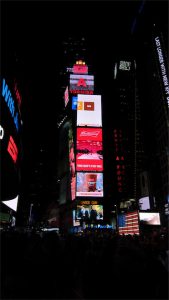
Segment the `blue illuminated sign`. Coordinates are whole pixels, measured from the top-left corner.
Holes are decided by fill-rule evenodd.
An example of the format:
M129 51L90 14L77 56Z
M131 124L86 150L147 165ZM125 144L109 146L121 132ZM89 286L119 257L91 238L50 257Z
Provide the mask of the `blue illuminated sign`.
M19 129L19 123L18 116L18 112L15 111L15 104L10 91L6 82L5 83L5 79L3 79L2 90L2 96L3 96L8 107L11 115L14 121L14 123L18 132Z
M72 99L72 110L77 110L77 96L73 96Z

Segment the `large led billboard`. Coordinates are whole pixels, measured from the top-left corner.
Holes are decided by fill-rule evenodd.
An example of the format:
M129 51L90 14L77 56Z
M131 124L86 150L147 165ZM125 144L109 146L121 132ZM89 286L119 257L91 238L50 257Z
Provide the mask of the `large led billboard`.
M129 212L122 214L118 215L117 219L118 229L119 234L121 235L126 234L124 235L129 235L139 234L139 226L138 215L138 211L132 211L134 212Z
M102 127L101 107L101 96L99 95L84 95L80 94L78 95L77 112L77 126L81 126L98 127Z
M70 92L78 90L85 91L94 91L94 76L92 75L78 75L70 74Z
M102 129L98 128L77 128L77 132L76 151L76 170L79 171L103 171L103 164L102 133Z
M82 219L82 220L86 221L90 221L92 224L92 221L101 220L103 220L103 205L91 205L86 204L82 205L77 205L77 211L76 209L75 219L78 220Z
M160 218L159 213L155 212L139 212L139 218L141 223L147 225L158 225L162 224L160 222Z
M75 64L73 67L73 74L88 74L88 66L83 64L79 65L80 64Z
M103 197L103 173L91 173L81 172L77 172L76 175L77 175L76 184L76 196L80 196L95 197Z
M77 96L72 96L72 110L77 110Z

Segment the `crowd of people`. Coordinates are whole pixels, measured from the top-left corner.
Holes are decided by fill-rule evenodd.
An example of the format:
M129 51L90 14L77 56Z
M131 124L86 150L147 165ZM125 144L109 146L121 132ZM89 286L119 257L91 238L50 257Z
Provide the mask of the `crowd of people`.
M155 232L148 235L132 236L120 236L111 230L87 229L83 232L75 234L58 234L55 232L37 232L1 231L1 299L105 299L168 299L168 238L167 231L163 234Z

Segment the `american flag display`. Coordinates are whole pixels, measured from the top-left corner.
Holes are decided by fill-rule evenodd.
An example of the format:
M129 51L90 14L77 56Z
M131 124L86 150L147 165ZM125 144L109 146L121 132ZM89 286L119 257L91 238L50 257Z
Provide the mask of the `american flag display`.
M118 215L118 231L120 235L125 234L125 235L129 234L131 235L138 234L139 236L139 226L138 211L132 211L134 212L129 212L122 214Z

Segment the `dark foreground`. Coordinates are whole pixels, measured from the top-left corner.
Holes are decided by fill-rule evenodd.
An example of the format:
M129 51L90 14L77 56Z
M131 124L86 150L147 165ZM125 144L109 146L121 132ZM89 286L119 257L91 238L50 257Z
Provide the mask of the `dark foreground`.
M37 233L1 232L1 299L105 299L168 299L168 278L167 261L168 239L167 235L152 235L148 237L142 236L125 236L121 237L109 232L93 232L89 231L81 235L77 235L59 236L53 232L43 233L43 236Z

